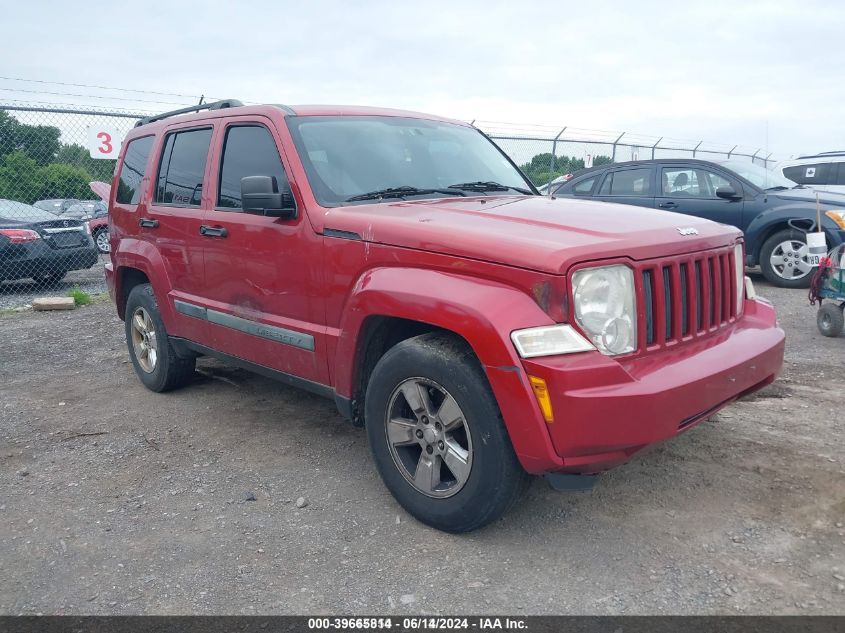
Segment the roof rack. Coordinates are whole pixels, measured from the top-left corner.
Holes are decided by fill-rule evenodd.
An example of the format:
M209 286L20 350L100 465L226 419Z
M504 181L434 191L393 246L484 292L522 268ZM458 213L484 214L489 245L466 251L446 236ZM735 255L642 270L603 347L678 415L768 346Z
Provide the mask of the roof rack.
M804 159L826 157L834 157L845 156L845 150L839 150L835 151L821 152L819 153L799 156L797 159Z
M198 112L204 110L215 110L243 106L242 102L235 99L227 99L214 102L196 105L166 112L141 119L136 122L135 127L137 127L177 115Z

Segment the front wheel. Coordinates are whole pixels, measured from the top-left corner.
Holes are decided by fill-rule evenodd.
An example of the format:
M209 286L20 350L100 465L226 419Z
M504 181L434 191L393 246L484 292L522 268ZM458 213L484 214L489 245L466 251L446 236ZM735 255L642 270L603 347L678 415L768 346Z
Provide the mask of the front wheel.
M814 268L806 259L809 253L805 234L791 229L787 229L778 232L767 239L761 247L760 256L760 262L761 272L768 281L777 286L788 288L805 288L809 286Z
M425 334L404 341L389 350L376 365L369 382L365 402L365 420L370 447L378 470L385 484L400 504L417 519L435 528L453 533L468 532L494 521L513 505L530 481L515 455L499 410L484 373L471 349L459 339L439 334Z

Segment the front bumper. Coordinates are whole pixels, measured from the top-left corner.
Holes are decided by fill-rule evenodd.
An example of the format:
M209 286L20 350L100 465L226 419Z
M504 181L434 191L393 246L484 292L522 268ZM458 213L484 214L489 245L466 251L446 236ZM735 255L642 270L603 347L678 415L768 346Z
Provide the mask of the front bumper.
M777 325L774 311L769 303L759 300L746 300L744 316L726 330L698 340L634 358L616 360L597 352L523 360L525 373L545 379L552 399L554 421L546 425L555 454L548 459L545 471L580 473L600 472L624 462L643 448L674 436L708 417L737 398L771 383L780 371L783 359L785 334ZM530 470L537 473L539 463L535 461Z
M81 270L90 268L96 264L99 256L93 241L87 236L85 246L66 248L54 248L39 240L30 243L9 245L0 251L0 279L17 280L52 272Z

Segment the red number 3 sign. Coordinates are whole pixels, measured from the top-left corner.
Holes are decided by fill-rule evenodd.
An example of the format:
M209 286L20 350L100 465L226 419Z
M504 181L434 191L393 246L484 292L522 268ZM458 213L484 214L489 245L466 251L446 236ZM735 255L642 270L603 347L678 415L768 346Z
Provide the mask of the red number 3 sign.
M98 148L98 151L102 154L108 154L112 153L113 149L112 142L112 135L107 132L99 132L96 137L101 140L101 144Z
M91 157L97 159L116 159L119 152L122 136L114 128L94 127L89 127L87 131L89 152Z

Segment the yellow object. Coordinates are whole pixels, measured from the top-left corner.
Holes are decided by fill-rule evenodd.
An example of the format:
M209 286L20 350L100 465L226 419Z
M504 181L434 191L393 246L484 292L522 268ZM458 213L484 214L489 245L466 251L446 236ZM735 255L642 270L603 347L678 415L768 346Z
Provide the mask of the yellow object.
M541 378L529 375L528 377L544 418L547 423L552 423L554 420L552 406L546 382Z
M845 229L845 212L833 211L826 211L825 214L837 224L840 229Z

